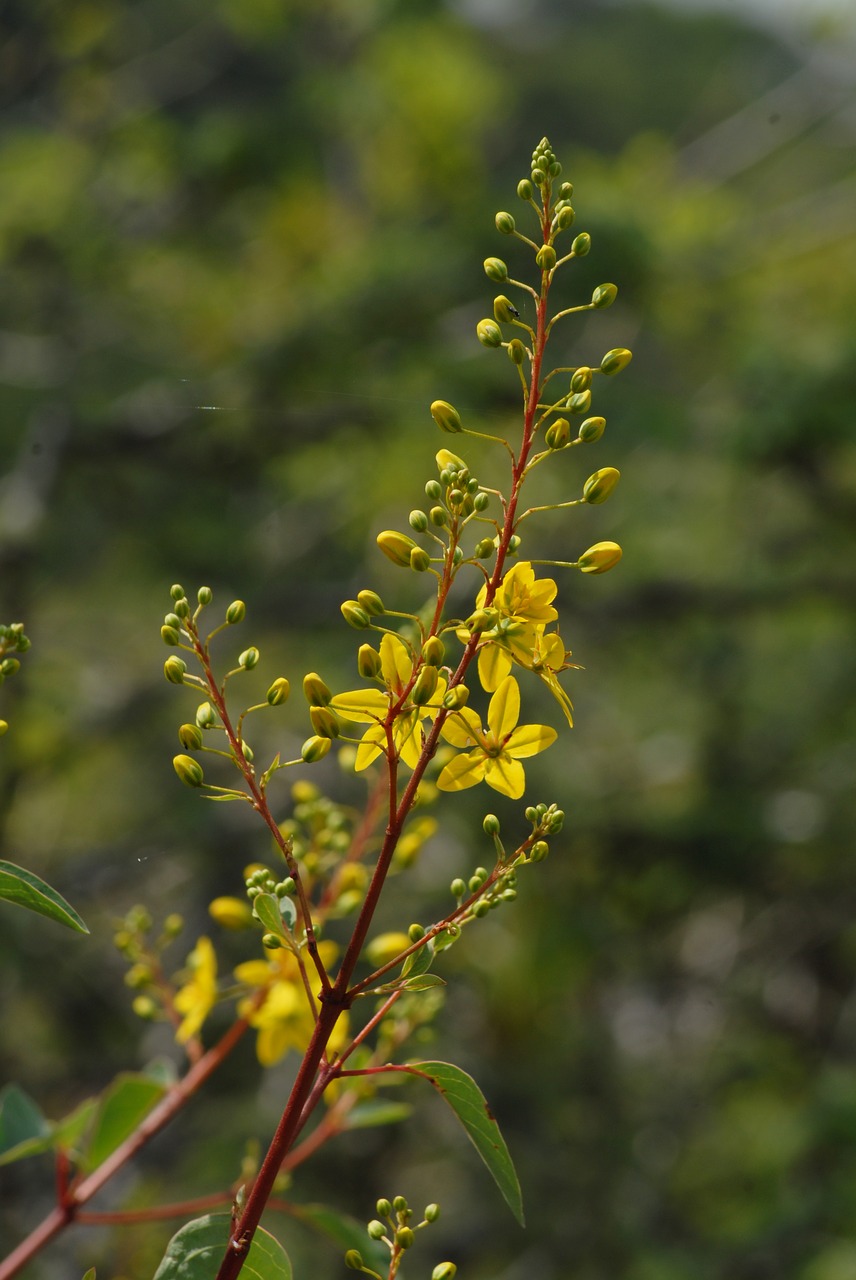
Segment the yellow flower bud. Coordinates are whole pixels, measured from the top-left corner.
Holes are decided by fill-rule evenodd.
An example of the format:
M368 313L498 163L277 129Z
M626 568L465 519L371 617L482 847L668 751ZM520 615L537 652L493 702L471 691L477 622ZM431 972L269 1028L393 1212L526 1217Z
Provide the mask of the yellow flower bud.
M283 677L278 677L272 684L267 692L266 699L269 705L274 706L282 705L288 699L290 692L290 684L287 678Z
M568 444L570 437L570 425L567 419L563 418L559 418L554 421L547 430L545 434L545 441L549 448L553 450L557 450L563 448Z
M522 341L517 338L513 338L508 344L506 349L509 358L515 366L520 366L524 363L526 350Z
M591 505L602 503L609 497L615 488L620 478L620 473L616 468L608 467L599 470L592 474L586 481L583 487L583 501Z
M340 731L339 723L335 714L327 707L311 706L310 711L310 719L317 735L323 738L338 738Z
M238 664L242 669L250 670L257 666L260 656L259 650L255 647L251 647L239 654Z
M252 913L248 902L236 897L222 896L216 898L209 903L208 911L213 920L224 928L235 930L243 929L250 926L252 922Z
M610 541L604 541L595 544L586 550L577 562L578 568L585 573L597 574L606 572L618 563L622 555L622 549L617 543Z
M430 556L427 551L420 547L414 547L410 554L410 567L417 572L424 572L430 567Z
M541 269L545 271L550 271L556 266L556 253L554 248L550 245L543 245L538 251L536 255L536 262Z
M311 763L316 762L324 757L329 752L331 745L330 737L314 736L306 740L301 749L301 756L305 763Z
M456 1275L457 1268L455 1264L449 1261L444 1261L437 1265L432 1272L431 1280L453 1280Z
M566 402L567 409L573 414L582 414L588 412L591 406L592 395L590 389L573 393Z
M519 318L519 312L505 295L499 295L494 300L494 317L497 322L504 323L509 323L514 319Z
M160 630L161 638L166 645L175 647L180 644L180 634L178 630L171 626L163 625Z
M383 603L380 597L375 591L368 589L364 589L357 593L357 600L360 606L371 616L378 616L383 615L386 611Z
M616 285L609 283L598 286L594 291L591 302L594 307L598 309L602 309L611 306L617 295L618 290Z
M187 723L180 726L178 732L179 741L184 748L188 750L197 750L201 748L202 744L202 733L200 729L197 725Z
M592 371L590 367L582 366L575 371L572 377L570 385L571 392L575 393L587 390L591 387L592 377Z
M439 636L434 635L429 637L426 641L422 649L422 655L425 662L431 666L436 667L441 664L445 655L445 647Z
M435 400L430 407L431 414L440 429L448 433L458 433L463 430L462 423L457 410L448 402L444 400Z
M364 679L375 679L381 672L381 659L379 654L371 645L365 644L359 647L357 658L358 672Z
M383 553L395 564L404 567L410 567L410 553L417 545L412 539L401 533L387 530L377 535L377 544Z
M495 282L500 283L504 282L508 277L507 265L501 260L495 257L489 257L484 262L484 270L489 279Z
M491 319L482 319L477 326L477 335L480 342L485 346L491 348L496 348L502 345L502 334L496 323Z
M204 780L204 773L200 764L190 756L181 754L174 757L173 766L179 778L189 787L198 787L202 785Z
M316 672L310 672L303 678L303 692L310 706L327 706L332 698L332 692Z
M368 614L360 605L358 601L353 600L349 600L342 603L340 607L342 615L345 620L348 624L356 629L367 629L370 625L370 619Z
M457 471L466 470L467 466L465 461L447 449L440 449L435 456L435 460L439 473L446 469Z
M186 668L186 663L176 655L172 655L166 661L164 665L164 674L167 681L176 684L182 684Z
M613 349L606 353L601 362L600 368L603 373L611 376L620 372L629 364L632 359L632 351L622 348Z
M601 417L590 417L581 424L579 429L578 436L580 440L587 443L594 442L600 439L604 432L606 424L605 418Z
M437 687L438 675L436 666L425 665L421 670L412 689L410 697L411 702L417 706L425 705L433 696Z
M469 695L469 690L464 684L460 684L448 690L444 696L442 704L444 708L451 711L455 711L459 710L466 705Z

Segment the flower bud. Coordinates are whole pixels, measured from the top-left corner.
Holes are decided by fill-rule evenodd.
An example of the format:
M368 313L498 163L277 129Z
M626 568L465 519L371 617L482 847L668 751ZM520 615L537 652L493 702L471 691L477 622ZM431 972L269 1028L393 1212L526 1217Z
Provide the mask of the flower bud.
M603 373L609 375L613 375L618 373L624 369L630 362L632 358L632 353L629 349L618 348L613 349L606 353L601 362L600 368Z
M513 364L520 366L524 363L526 351L523 342L517 338L513 338L508 344L506 349L509 358Z
M456 1274L457 1268L455 1264L449 1261L440 1262L433 1270L431 1280L453 1280Z
M456 473L467 470L467 465L465 461L447 449L441 449L436 453L435 458L438 469L441 473L446 470Z
M408 522L411 528L418 533L424 532L428 526L428 518L425 512L419 509L411 511L408 518Z
M556 253L554 248L550 245L543 245L538 251L536 255L536 262L541 269L545 271L550 271L555 267L556 261Z
M426 930L420 923L412 923L408 928L408 939L411 943L419 941L425 936ZM379 1206L378 1207L378 1212L382 1212Z
M441 430L451 434L458 433L463 430L461 419L456 409L448 402L444 400L435 400L430 407L430 413Z
M393 563L402 567L410 567L410 554L416 545L412 539L403 534L396 531L384 531L377 535L377 544L381 550Z
M180 780L190 787L200 787L204 780L204 772L198 762L190 756L180 754L174 757L173 766Z
M620 478L620 473L616 468L608 467L599 470L592 474L586 481L583 487L583 501L591 505L600 504L608 498L615 488Z
M262 945L269 950L277 950L283 945L280 937L274 933L265 933L262 937Z
M477 335L480 342L485 346L489 348L497 348L501 346L502 340L502 335L501 331L495 322L490 319L482 319L477 326Z
M593 291L591 303L595 308L602 309L611 306L617 295L618 289L614 284L608 283L599 286Z
M393 1207L397 1214L408 1210L408 1206L407 1201L404 1196L398 1195L393 1199Z
M344 1256L344 1261L347 1268L360 1272L363 1268L363 1260L361 1255L357 1249L349 1249Z
M366 679L374 679L381 673L381 661L379 653L369 644L362 644L358 650L357 661L359 674Z
M466 705L469 695L469 690L463 683L448 689L443 698L442 704L445 709L451 711L458 711Z
M244 619L246 612L246 607L244 602L240 600L235 600L229 606L226 611L226 622L232 625L239 623Z
M367 629L370 625L370 619L368 613L354 600L349 600L342 603L340 609L343 617L348 624L356 629Z
M522 179L518 184L517 189L517 193L520 198L525 201L531 200L533 195L533 190L532 183L527 179Z
M370 589L364 589L357 593L357 600L360 606L371 616L378 616L383 615L386 611L383 603L379 595L374 591Z
M431 559L429 553L420 547L414 547L411 552L409 562L411 569L417 572L424 572L430 567Z
M457 899L461 899L464 895L466 891L466 885L463 879L459 878L455 878L451 883L450 888L452 895Z
M180 743L186 750L197 750L201 748L202 744L202 733L199 727L195 724L186 723L179 726L178 735Z
M498 283L503 283L508 277L507 265L497 257L489 257L484 262L484 270L489 279Z
M314 730L319 737L326 738L338 738L340 731L339 722L334 712L327 707L311 706L310 711L310 717Z
M9 726L8 722L4 720L0 719L0 736L4 735L8 732Z
M175 601L185 596L184 588L179 584L173 584L170 589L170 596Z
M588 233L583 232L576 236L571 245L571 252L576 257L584 257L589 253L591 246L591 237Z
M331 741L329 737L317 736L312 736L305 741L301 749L301 756L304 762L309 763L313 763L323 758L329 752L331 745Z
M378 1214L382 1217L389 1217L392 1212L392 1205L389 1200L385 1198L382 1198L377 1201L376 1208Z
M486 814L483 823L483 829L485 833L490 836L495 836L499 834L500 830L500 823L498 817L493 814Z
M444 507L439 506L432 507L429 513L429 518L432 524L439 527L443 527L447 522L447 513Z
M578 435L579 439L586 443L595 442L600 439L604 432L606 424L605 418L601 417L589 417L580 425Z
M566 181L560 185L559 192L559 196L563 199L568 200L572 199L574 187L572 182Z
M203 586L198 589L197 598L199 605L204 606L211 604L213 597L213 593L211 588L207 586Z
M399 1228L395 1234L395 1242L401 1249L405 1250L409 1248L413 1245L415 1238L414 1231L409 1227L404 1226Z
M484 538L477 543L474 549L474 555L479 559L487 559L494 551L496 546L492 538Z
M422 658L429 666L436 667L440 665L445 655L445 646L439 636L431 635L426 641L422 649Z
M533 862L538 862L542 861L547 857L549 850L548 844L544 841L536 841L532 846L529 853L529 859Z
M442 496L442 488L438 481L434 480L429 480L425 486L425 491L427 498L431 501L436 501Z
M618 563L622 555L622 549L617 543L610 541L604 541L593 545L584 552L577 562L577 567L584 573L598 574L606 572Z
M217 723L217 715L215 710L209 702L203 702L197 709L195 717L196 723L200 729L210 728Z
M494 300L494 317L497 322L504 323L509 323L514 319L519 318L519 312L505 295L499 295Z
M372 1240L381 1240L386 1233L386 1228L383 1222L376 1219L371 1221L367 1225L367 1233Z
M585 413L591 408L591 390L587 390L573 393L566 402L566 408L573 414L580 414Z
M178 630L181 628L181 618L174 612L170 612L164 616L164 626Z
M417 678L410 695L410 701L417 706L422 706L429 702L437 689L438 675L436 666L424 665Z
M252 922L252 914L249 904L244 900L228 896L222 896L216 898L209 903L208 911L212 919L223 928L237 930L249 927Z
M568 444L570 437L570 425L567 419L563 418L559 418L554 421L547 430L545 434L545 442L551 450L557 450L563 448Z
M266 694L266 700L270 706L278 706L283 704L288 699L290 692L290 684L287 678L283 677L278 677L271 685Z
M173 627L167 625L163 625L160 630L161 639L168 646L176 646L180 644L181 637L179 631Z
M587 390L591 387L592 377L592 371L590 367L582 366L575 371L571 379L570 386L571 393L581 392Z
M238 662L239 666L247 670L251 670L258 664L260 656L259 651L256 647L250 647L244 651L239 655Z
M167 681L176 684L182 684L184 675L186 671L186 663L176 655L172 655L166 661L164 665L164 674Z
M546 182L547 176L545 171L537 166L532 169L531 174L533 183L540 187Z
M182 619L187 618L191 612L189 603L186 598L181 598L175 602L174 608L175 612L175 615Z
M570 228L575 220L575 211L570 204L565 204L559 211L556 219L556 223L558 230L563 231Z
M499 211L495 217L495 224L498 231L503 234L513 234L515 230L516 225L514 217L509 212Z
M519 548L521 544L521 539L518 535L514 534L508 539L508 552L513 555Z
M310 672L303 678L303 692L310 706L327 706L332 698L332 692L316 672Z

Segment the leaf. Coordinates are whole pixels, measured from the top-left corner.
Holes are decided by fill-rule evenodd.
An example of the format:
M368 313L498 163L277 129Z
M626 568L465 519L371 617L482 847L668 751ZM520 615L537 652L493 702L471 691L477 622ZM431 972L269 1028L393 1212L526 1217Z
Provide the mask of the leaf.
M16 904L54 920L78 932L88 934L89 930L82 919L58 892L32 873L10 862L0 860L0 898Z
M267 893L261 893L253 901L252 905L260 921L267 931L285 937L286 931L280 909L280 901L275 895Z
M213 1280L226 1249L231 1229L231 1218L229 1214L211 1214L196 1219L184 1225L171 1239L153 1280ZM241 1272L242 1280L292 1280L292 1271L289 1259L279 1242L264 1229L258 1228Z
M415 991L417 992L440 986L446 986L445 981L437 975L428 973L424 973L416 976L406 978L401 984L402 989L411 992Z
M327 1206L318 1204L301 1205L293 1204L291 1208L292 1216L326 1236L343 1250L356 1249L368 1265L378 1270L389 1269L389 1250L380 1242L366 1237L365 1224L331 1209Z
M435 957L433 943L429 942L418 950L411 953L405 961L402 967L402 976L414 977L426 972L430 967Z
M82 1278L82 1280L96 1280L96 1271L94 1267L92 1267L86 1272Z
M449 1063L434 1061L410 1063L408 1069L425 1076L446 1101L458 1117L487 1167L519 1224L524 1225L521 1188L511 1157L487 1102L473 1078L461 1069Z
M370 1100L358 1104L349 1112L345 1124L346 1129L372 1127L399 1122L412 1114L412 1108L409 1104L382 1100Z
M96 1168L134 1131L142 1120L166 1092L164 1085L148 1076L140 1074L122 1073L111 1084L102 1097L87 1150L84 1155L83 1166L89 1170Z
M52 1127L35 1102L16 1084L9 1084L0 1091L0 1166L46 1150L52 1145L53 1133Z

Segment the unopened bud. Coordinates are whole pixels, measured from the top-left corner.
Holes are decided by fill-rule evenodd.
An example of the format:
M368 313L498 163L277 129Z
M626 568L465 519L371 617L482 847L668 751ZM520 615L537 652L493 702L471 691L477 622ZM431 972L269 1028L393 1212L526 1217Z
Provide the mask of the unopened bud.
M467 620L467 626L471 632L478 634L490 628L496 622L496 612L493 610L480 609L475 611Z
M385 608L383 602L378 594L374 591L370 589L364 589L357 593L357 600L360 606L371 616L379 616L385 613Z
M410 554L409 562L411 569L417 572L424 572L430 567L431 559L429 553L420 547L415 546Z
M184 588L179 584L173 584L170 589L170 596L175 601L185 596Z
M340 609L343 617L348 624L356 629L367 629L370 625L370 619L368 614L360 605L356 600L349 600L342 603Z
M179 726L178 735L180 743L186 750L197 750L201 748L202 744L202 733L199 727L195 724L186 723Z
M311 706L310 711L310 719L317 735L323 738L338 738L340 731L339 722L334 712L327 707Z
M556 219L556 223L558 230L563 231L568 229L572 226L575 219L575 211L570 204L566 204L560 209Z
M329 704L332 698L332 692L316 672L310 672L303 678L303 692L310 706L325 706Z
M599 504L605 501L611 494L615 488L620 478L620 473L616 468L608 467L599 470L592 474L586 481L583 487L583 501L591 505Z
M449 1261L440 1262L433 1270L431 1280L453 1280L456 1274L457 1268L455 1264Z
M590 367L582 366L575 371L571 379L570 388L573 393L584 391L591 387L592 377L592 371Z
M377 544L383 553L395 564L404 567L410 567L410 554L417 544L411 538L399 532L387 530L377 535Z
M260 656L259 651L256 647L251 647L239 654L238 662L239 666L247 670L251 670L258 664Z
M438 469L441 473L445 470L453 471L456 473L467 469L467 464L463 459L446 449L441 449L436 453L435 458Z
M422 656L425 662L433 667L439 666L442 662L445 655L445 647L439 636L433 635L428 638L422 648Z
M389 1217L392 1212L392 1203L386 1198L382 1198L377 1201L376 1208L378 1214L382 1217Z
M486 538L479 541L474 548L474 555L479 559L485 559L491 555L495 549L495 544L492 538Z
M591 246L591 238L589 233L583 232L576 236L572 243L571 250L574 257L584 257L589 253Z
M618 290L616 285L608 283L599 286L594 290L591 302L595 308L602 309L611 306L616 298Z
M408 938L411 943L419 941L425 936L425 929L420 923L412 923L408 928ZM381 1212L380 1207L377 1211Z
M509 323L514 319L519 318L519 312L505 295L499 295L494 300L494 317L497 322L504 323Z
M436 690L438 681L438 675L436 666L424 665L417 678L410 695L411 702L417 706L422 706L429 702Z
M547 857L549 850L548 844L544 841L536 841L531 847L529 856L531 861L536 862L542 861Z
M522 179L518 184L517 189L517 193L520 199L527 201L531 200L533 195L533 190L532 183L527 179Z
M367 1225L367 1233L372 1240L381 1240L386 1232L386 1228L383 1222L377 1219L370 1221Z
M370 645L365 644L360 646L357 657L358 672L364 679L373 679L381 673L381 661L379 653Z
M240 600L235 600L229 606L226 611L226 622L232 625L239 623L244 619L246 612L246 607L244 602Z
M440 1215L440 1205L433 1203L425 1207L423 1216L426 1221L430 1223L437 1221Z
M515 230L516 225L514 217L509 212L499 211L495 217L495 224L498 231L503 234L513 234Z
M175 655L171 655L166 661L164 665L164 674L167 681L176 684L182 684L186 669L186 665L182 659Z
M622 549L617 543L610 541L605 541L595 544L586 550L577 562L577 567L584 573L598 574L606 572L616 565L622 557Z
M632 351L622 348L613 349L606 353L601 362L600 368L603 373L611 376L620 372L629 364L632 359Z
M469 695L469 690L464 684L459 684L448 690L443 698L442 704L445 709L451 711L457 711L461 709L466 705Z
M509 358L515 366L520 366L524 363L526 350L522 341L517 338L513 338L508 344L506 349Z
M559 418L554 421L547 430L545 434L545 442L551 450L557 450L565 447L568 443L570 439L570 425L567 419Z
M323 758L329 752L331 745L330 737L312 736L304 742L301 751L301 756L304 762L309 763L313 763Z
M457 410L448 402L444 400L435 400L430 407L431 414L440 429L451 434L462 432L463 428L461 420Z
M195 716L196 724L202 729L210 728L217 723L217 715L215 710L209 702L203 702L197 709Z
M498 817L493 814L487 814L483 821L483 829L485 833L490 836L495 836L499 834L500 830L500 823Z
M344 1256L344 1261L347 1268L360 1272L363 1268L363 1260L361 1255L357 1249L349 1249Z
M550 245L543 245L538 251L536 255L536 263L543 271L550 271L555 267L556 261L556 253L554 248Z
M190 787L198 787L202 785L204 780L204 773L202 768L196 760L189 756L181 754L174 757L173 766L180 780Z
M503 283L508 277L507 265L497 257L489 257L484 262L484 270L489 279L497 283Z
M206 606L210 604L213 598L213 593L211 588L207 586L203 586L198 589L197 596L198 603L202 606Z
M171 626L163 625L160 630L161 638L166 645L175 647L180 644L181 637L178 630Z
M290 692L290 684L287 678L283 677L278 677L271 685L266 694L266 700L270 706L277 706L281 705L288 699Z
M405 1250L409 1248L413 1245L415 1238L414 1231L409 1227L400 1227L395 1234L395 1242L401 1249Z
M580 414L587 413L591 406L592 395L590 390L586 390L576 392L570 396L566 402L567 409L573 414Z
M495 322L490 319L482 319L477 326L477 335L480 342L485 346L489 348L496 348L502 345L502 335L501 331Z
M604 432L606 424L605 418L601 417L589 417L580 425L578 435L579 439L586 443L595 442L600 439Z

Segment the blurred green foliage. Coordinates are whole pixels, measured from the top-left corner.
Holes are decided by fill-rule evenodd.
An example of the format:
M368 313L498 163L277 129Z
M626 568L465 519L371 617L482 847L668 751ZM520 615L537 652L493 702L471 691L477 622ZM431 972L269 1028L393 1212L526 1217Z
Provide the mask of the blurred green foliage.
M329 681L353 679L353 643L337 604L369 584L388 597L414 587L373 550L376 531L402 525L441 444L426 408L440 395L492 430L509 430L518 397L508 363L478 347L473 325L490 307L481 259L506 249L492 226L545 132L576 185L577 225L594 239L567 292L615 279L622 291L613 310L555 334L562 364L589 362L614 345L634 347L634 366L600 395L610 424L594 465L620 465L623 484L606 508L542 520L539 551L571 559L599 537L618 537L626 555L605 579L560 582L564 636L585 668L572 682L578 728L531 773L531 798L556 799L569 814L562 848L523 886L515 908L490 918L450 958L455 975L435 1051L471 1069L490 1099L521 1170L530 1230L517 1231L454 1129L426 1103L405 1129L351 1134L298 1181L296 1199L334 1194L339 1207L368 1218L377 1193L443 1202L432 1245L472 1279L853 1280L856 1275L856 942L853 861L855 726L856 353L852 29L784 38L729 17L634 5L366 0L8 0L0 56L0 540L0 618L23 618L34 649L2 698L12 728L0 747L1 855L47 877L87 918L92 938L72 940L7 908L0 933L1 1080L20 1080L51 1115L170 1046L167 1036L132 1019L110 922L141 898L158 914L184 910L190 947L213 894L235 892L243 864L268 852L263 835L230 806L206 806L174 781L176 694L163 683L158 629L173 580L248 600L245 640L262 648L264 680L317 667ZM265 1140L287 1085L288 1066L243 1093L255 1071L250 1047L145 1156L110 1203L140 1206L219 1188L234 1177L247 1133ZM94 1260L105 1276L149 1276L171 1227L76 1231L30 1273L73 1280ZM471 844L481 810L455 797L449 834L428 852L389 918L398 927L415 882L428 918L432 895L482 856ZM37 1161L2 1173L0 1236L11 1245L51 1202L51 1170ZM334 1251L305 1260L301 1228L276 1222L305 1276L341 1275ZM545 501L565 499L584 476L560 460L540 480ZM309 728L289 713L284 739L299 744ZM489 452L471 450L479 473L495 465Z

